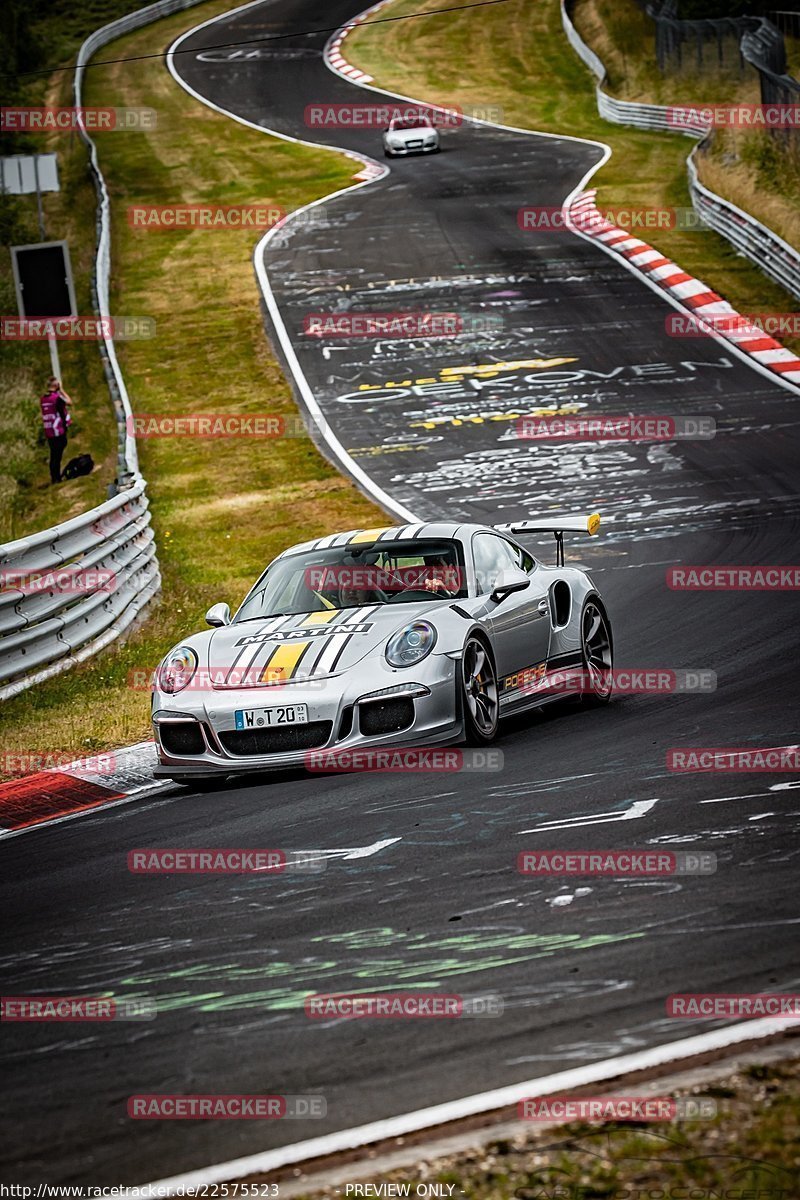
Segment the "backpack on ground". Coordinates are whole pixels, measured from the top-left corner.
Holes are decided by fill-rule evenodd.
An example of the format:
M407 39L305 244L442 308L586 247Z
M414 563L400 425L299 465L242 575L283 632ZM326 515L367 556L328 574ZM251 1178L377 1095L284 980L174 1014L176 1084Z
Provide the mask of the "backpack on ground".
M62 476L65 479L71 479L91 473L94 467L94 463L90 454L81 454L69 461L63 469Z

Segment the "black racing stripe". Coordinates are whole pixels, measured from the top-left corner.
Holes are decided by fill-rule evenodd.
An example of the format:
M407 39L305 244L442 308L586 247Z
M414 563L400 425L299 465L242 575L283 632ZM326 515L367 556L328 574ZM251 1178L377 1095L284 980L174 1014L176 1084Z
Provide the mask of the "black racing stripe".
M305 659L309 651L317 650L307 668L307 676L313 675L326 648L329 643L330 638L321 638L318 647L313 645L309 649L302 657L300 663ZM351 610L342 609L333 620L331 624L324 627L332 630L331 637L336 628L337 624L342 622Z
M350 634L344 641L338 651L329 669L329 673L333 674L345 650L351 641L354 635Z
M269 641L272 634L290 628L292 620L296 614L289 614L279 620L269 631L265 639L258 647L258 652L251 662L250 668L255 671L260 679L269 661L282 642L278 641L274 647L270 648ZM260 656L265 656L262 661L258 661Z
M349 609L341 610L342 617L346 617L347 621L340 622L353 621L358 624L366 621L381 606L377 605L361 606L355 609ZM329 644L329 639L324 639L309 669L309 675L314 673L323 655ZM349 636L343 644L337 654L333 665L329 668L328 673L333 673L334 667L338 662L343 652L353 635ZM332 626L332 636L336 634L336 621Z
M328 643L328 639L321 639L319 647L310 646L309 650L317 649L312 662L308 665L306 673L309 676L313 675L325 649ZM303 655L301 662L305 659L306 655Z
M237 668L240 660L247 651L252 651L251 659L247 669L250 670L264 645L257 643L251 643L241 647L225 678L226 685ZM278 629L287 618L281 617L272 628ZM274 618L267 618L267 621L274 620Z
M259 662L259 658L266 653L270 656L278 646L269 651L269 639L272 634L288 627L287 623L291 620L292 614L288 614L279 618L274 624L271 624L265 640L256 644L256 652L249 663L248 670L254 672L258 678L263 672L266 663Z

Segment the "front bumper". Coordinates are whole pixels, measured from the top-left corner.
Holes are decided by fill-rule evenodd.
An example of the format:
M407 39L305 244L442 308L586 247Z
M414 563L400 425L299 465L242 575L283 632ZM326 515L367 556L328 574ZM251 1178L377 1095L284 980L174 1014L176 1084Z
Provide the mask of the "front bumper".
M411 147L405 146L397 148L384 144L384 148L387 154L392 157L400 157L424 154L429 154L438 151L439 146L438 142L428 145Z
M463 718L457 710L457 659L433 653L418 668L395 669L370 659L368 672L357 668L354 674L273 685L191 693L190 688L173 696L157 691L154 695L154 734L158 755L155 777L180 780L306 767L310 756L326 752L400 747L405 748L454 744L463 736ZM321 744L306 748L255 753L232 752L230 734L237 734L235 712L239 710L306 703L310 725L318 729L330 725L330 731ZM389 733L367 734L361 730L366 707L365 698L399 686L415 687L422 693L409 697L413 706L413 720L405 728ZM164 744L171 740L167 727L201 732L200 753L177 753Z

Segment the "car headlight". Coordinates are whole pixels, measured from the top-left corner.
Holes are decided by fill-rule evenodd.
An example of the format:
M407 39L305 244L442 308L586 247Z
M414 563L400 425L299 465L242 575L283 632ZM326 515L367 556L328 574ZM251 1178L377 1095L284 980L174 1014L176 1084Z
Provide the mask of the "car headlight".
M388 663L395 667L407 667L421 662L432 650L436 642L437 634L433 626L426 621L420 620L412 623L392 636L387 644L385 654Z
M180 646L172 651L163 661L158 671L158 682L160 689L168 694L174 694L181 691L189 684L195 673L198 665L198 659L194 650L186 646Z

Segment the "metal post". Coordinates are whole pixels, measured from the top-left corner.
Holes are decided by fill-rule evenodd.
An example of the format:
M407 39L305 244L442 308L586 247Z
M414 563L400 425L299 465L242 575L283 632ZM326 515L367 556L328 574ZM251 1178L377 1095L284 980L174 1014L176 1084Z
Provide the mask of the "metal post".
M34 154L33 159L36 189L38 216L41 240L44 242L46 239L44 222L43 205L40 184L38 161L38 155Z
M58 351L57 340L53 337L48 337L48 344L50 355L52 374L55 378L61 382L60 364Z

